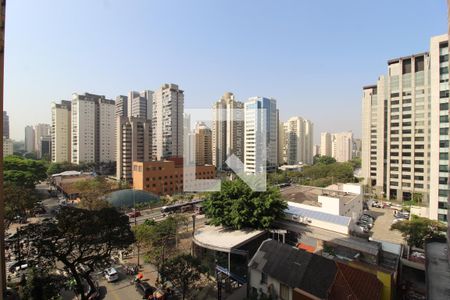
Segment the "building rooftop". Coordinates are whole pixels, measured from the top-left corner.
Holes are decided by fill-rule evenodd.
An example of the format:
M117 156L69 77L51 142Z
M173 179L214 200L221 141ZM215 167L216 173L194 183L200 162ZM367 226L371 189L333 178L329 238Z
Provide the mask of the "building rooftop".
M318 201L318 196L325 196L337 198L343 200L345 204L353 200L358 195L342 191L337 189L325 188L314 187L308 186L292 185L292 186L285 188L281 190L281 194L284 199L288 201L314 206L320 207L321 205Z
M262 230L249 229L233 230L224 228L220 226L206 226L196 230L194 234L193 239L194 243L201 247L224 252L231 252L231 250L237 248L242 245L264 234L266 232Z
M433 300L442 299L450 299L450 266L448 258L448 244L441 242L430 242L425 245L426 261L426 275L427 295L427 299Z
M285 212L291 215L294 215L307 220L310 219L314 219L316 220L343 226L350 226L351 218L349 217L337 215L316 211L290 205L288 207Z

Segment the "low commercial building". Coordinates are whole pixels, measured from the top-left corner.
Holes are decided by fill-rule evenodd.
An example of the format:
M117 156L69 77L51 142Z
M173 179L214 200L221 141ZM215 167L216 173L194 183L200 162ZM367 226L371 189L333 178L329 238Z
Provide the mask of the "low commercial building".
M188 181L195 184L200 191L204 184L206 188L209 184L201 179L214 179L216 176L216 171L215 167L211 165L197 166L184 169L182 160L161 160L159 161L133 162L132 174L133 178L133 189L142 190L153 193L157 195L170 195L183 192L184 180Z
M77 199L79 195L79 191L77 187L76 188L76 183L82 181L92 179L95 177L92 173L85 173L77 171L67 171L60 173L52 175L51 180L52 184L56 187L56 189L60 192L67 198L71 200Z
M252 229L233 230L224 228L220 226L205 226L195 231L193 237L193 254L202 261L204 265L208 267L210 274L216 274L216 272L221 272L231 280L241 285L247 282L247 267L248 263L257 250L261 243L269 237L269 233L265 231Z
M382 284L375 275L371 274L336 261L331 260L270 239L263 242L249 264L249 286L251 294L263 294L273 299L291 300L302 299L354 299L377 300L381 299L382 289Z
M294 185L283 189L282 194L283 198L288 201L288 208L286 211L286 218L292 221L341 233L348 234L353 228L354 221L355 223L363 211L363 197L362 188L359 184L339 184L324 188Z

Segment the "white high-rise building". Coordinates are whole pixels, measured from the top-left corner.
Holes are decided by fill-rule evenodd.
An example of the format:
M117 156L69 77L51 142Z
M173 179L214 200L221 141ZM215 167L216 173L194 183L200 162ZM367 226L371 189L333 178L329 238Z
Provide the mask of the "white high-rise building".
M184 99L184 92L178 88L178 85L174 84L164 84L153 94L152 115L152 135L153 159L160 160L166 158L179 158L183 157L183 121Z
M332 138L330 133L326 132L322 132L321 135L320 154L322 156L332 156Z
M71 159L72 163L78 164L83 162L87 163L92 162L98 163L115 161L116 157L116 134L115 130L116 126L115 117L116 112L115 101L107 99L103 96L86 93L83 95L73 94L71 115L72 127L72 150Z
M49 124L42 124L42 123L34 126L35 136L35 146L36 156L39 160L42 156L41 149L41 142L42 138L46 139L50 136L51 132L51 128Z
M71 162L71 101L62 100L60 104L53 102L51 106L52 115L51 136L51 156L52 162L60 163L63 162Z
M284 163L291 165L302 163L305 164L313 164L313 124L311 121L298 117L292 117L282 125L280 123L280 128L283 128L283 132L278 133L280 134L279 141L284 141L284 144L281 148L284 154L282 157Z
M278 114L276 106L276 100L271 98L257 97L251 97L244 105L245 136L244 143L244 157L245 173L256 174L268 171L275 171L278 166Z
M152 136L151 132L152 122L144 118L130 117L123 116L117 118L117 155L116 164L117 179L132 182L132 164L136 161L142 162L151 160L152 156Z
M336 159L337 162L347 162L353 158L353 132L342 132L340 133L336 133L332 134L332 157Z
M429 216L434 219L447 220L447 203L448 184L445 178L448 177L448 163L446 159L449 148L448 141L448 72L448 35L431 38L431 53L421 53L389 60L387 75L378 77L377 86L368 86L363 89L362 142L362 173L365 179L365 183L372 187L377 193L389 199L420 201L426 207L429 203Z
M144 91L140 92L133 91L129 92L127 103L127 109L128 117L135 117L147 119L152 120L152 108L153 96L154 92L149 90Z
M13 140L10 139L5 136L3 138L3 157L4 157L8 156L13 155Z
M35 152L35 132L33 126L26 126L25 129L25 151L28 152Z
M243 113L244 103L235 100L233 93L227 92L213 105L212 143L212 161L216 168L220 170L227 168L225 162L231 155L237 156L242 161L244 160L243 156L244 150L244 117Z
M120 96L117 96L115 101L116 109L116 117L127 117L128 115L128 97L123 95L118 95Z
M429 210L430 218L448 222L450 172L449 168L450 164L450 146L449 111L450 107L449 102L449 60L448 35L442 35L431 38L430 53L430 71L431 111L430 162L430 190L429 195L430 199Z

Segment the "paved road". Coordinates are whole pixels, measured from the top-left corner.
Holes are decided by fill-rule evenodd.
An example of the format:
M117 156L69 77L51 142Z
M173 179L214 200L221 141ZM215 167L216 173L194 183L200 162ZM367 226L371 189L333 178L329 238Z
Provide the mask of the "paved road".
M374 223L374 226L371 231L373 239L377 239L399 244L405 242L399 231L395 230L391 231L390 228L394 219L393 210L389 208L377 208L371 207L369 213L377 217Z

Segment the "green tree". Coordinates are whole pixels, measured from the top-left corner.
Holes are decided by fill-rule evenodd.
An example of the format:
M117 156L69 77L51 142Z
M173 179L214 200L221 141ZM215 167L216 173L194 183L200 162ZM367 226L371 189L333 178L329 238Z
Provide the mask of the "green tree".
M10 182L5 182L3 188L4 197L5 205L5 214L6 226L7 228L17 215L25 216L30 210L34 208L38 199L35 190L22 186L18 186Z
M41 161L32 160L16 156L8 156L4 158L4 181L13 184L17 186L21 186L34 189L35 185L40 182L47 178L46 171L45 163Z
M318 164L322 164L327 165L332 164L336 162L336 159L330 156L325 156L326 155L322 156L315 156L314 159L314 165Z
M98 176L93 179L88 179L80 181L75 183L75 187L78 189L80 196L80 202L79 206L84 209L95 210L104 208L109 206L109 203L105 199L105 195L111 191L112 187L110 183L103 177Z
M135 241L134 236L131 230L128 217L113 208L106 208L99 210L87 210L71 207L62 207L54 219L45 220L41 223L27 225L21 233L28 237L25 241L30 252L37 254L34 258L42 269L52 270L62 264L75 281L75 289L83 300L88 298L84 295L83 278L93 290L95 286L90 274L95 270L109 265L112 253L126 249Z
M281 194L277 188L269 187L265 192L257 192L252 190L240 178L232 181L223 181L221 191L217 192L213 192L209 194L203 204L206 216L208 217L211 224L235 229L248 228L266 229L271 227L274 221L284 216L284 211L287 207L287 203L281 198Z
M194 291L198 282L201 278L201 274L205 272L204 268L202 268L200 261L196 258L188 254L182 254L166 261L162 265L160 272L163 281L169 281L181 292L183 300L193 291Z
M276 184L286 183L290 181L289 176L288 178L287 172L283 172L281 171L279 172L269 173L268 176L268 183L271 184L275 185Z
M52 300L61 299L60 292L62 288L64 288L67 278L61 275L54 274L48 273L43 269L31 268L28 272L26 278L26 283L19 291L21 299L40 300L45 299Z
M411 220L400 221L391 225L391 230L397 230L401 232L403 237L405 238L409 246L414 246L423 249L425 240L429 238L438 238L445 237L446 225L438 221L414 215L412 215Z

